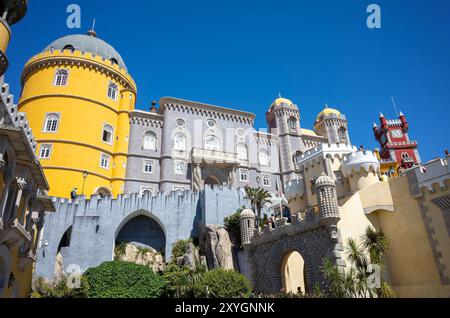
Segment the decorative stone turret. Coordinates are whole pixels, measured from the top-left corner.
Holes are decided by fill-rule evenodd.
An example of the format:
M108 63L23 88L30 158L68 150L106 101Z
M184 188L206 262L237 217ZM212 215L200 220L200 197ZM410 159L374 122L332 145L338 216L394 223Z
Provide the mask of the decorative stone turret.
M355 192L360 190L366 187L379 181L380 163L375 153L368 151L358 151L344 156L342 167L342 170L345 177L349 178L349 180L351 191Z
M320 224L327 226L330 234L330 239L337 242L338 238L337 224L340 219L339 207L337 197L336 186L334 180L330 177L323 173L322 175L316 179L315 184L315 190L317 195L320 212Z
M242 245L247 245L251 244L251 240L253 237L255 229L255 220L256 218L254 212L250 209L245 209L241 212L240 217L241 239Z

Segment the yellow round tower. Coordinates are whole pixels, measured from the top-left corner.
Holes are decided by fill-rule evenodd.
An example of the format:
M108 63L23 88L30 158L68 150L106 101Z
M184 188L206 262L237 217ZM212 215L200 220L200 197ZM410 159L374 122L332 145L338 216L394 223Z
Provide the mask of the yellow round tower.
M19 111L26 113L35 137L38 143L37 153L51 188L50 195L69 198L73 189L77 188L77 194L89 197L93 194L110 195L114 197L123 192L127 160L129 128L129 112L134 109L136 97L136 85L127 71L126 65L117 51L110 45L97 37L95 31L90 31L85 35L71 35L60 38L52 43L39 54L33 57L26 63L21 79L23 89L19 104Z

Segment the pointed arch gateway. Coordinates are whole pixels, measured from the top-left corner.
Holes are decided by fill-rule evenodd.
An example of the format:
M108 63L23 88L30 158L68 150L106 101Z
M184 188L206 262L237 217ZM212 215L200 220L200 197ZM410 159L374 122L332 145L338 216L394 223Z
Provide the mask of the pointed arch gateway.
M167 248L166 243L166 231L164 226L160 220L153 214L145 210L137 210L123 219L118 226L115 232L115 238L116 244L121 243L134 243L143 247L151 247L164 256Z

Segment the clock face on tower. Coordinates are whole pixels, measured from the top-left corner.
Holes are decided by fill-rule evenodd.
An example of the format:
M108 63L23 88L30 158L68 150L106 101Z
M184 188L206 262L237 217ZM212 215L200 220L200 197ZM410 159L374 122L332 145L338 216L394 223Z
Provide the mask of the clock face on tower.
M396 129L397 130L393 130L391 133L392 137L395 138L401 138L403 137L403 133L400 129Z

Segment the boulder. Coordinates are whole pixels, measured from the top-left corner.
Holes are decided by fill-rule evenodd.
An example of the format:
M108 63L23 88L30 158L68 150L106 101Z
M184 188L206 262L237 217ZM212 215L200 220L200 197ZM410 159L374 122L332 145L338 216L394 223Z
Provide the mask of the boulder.
M125 245L124 252L120 255L115 255L117 260L123 261L130 262L151 267L154 272L160 272L164 270L164 261L162 255L157 252L157 251L150 247L138 247L131 243Z
M235 263L233 249L233 245L231 242L229 234L223 226L215 225L207 225L202 233L201 245L204 253L206 255L206 259L209 269L221 268L226 269L235 269Z

